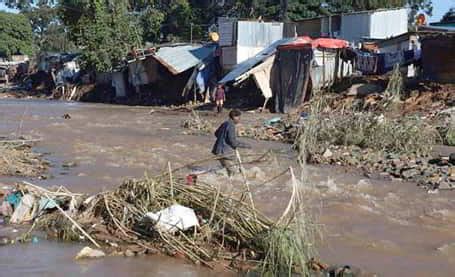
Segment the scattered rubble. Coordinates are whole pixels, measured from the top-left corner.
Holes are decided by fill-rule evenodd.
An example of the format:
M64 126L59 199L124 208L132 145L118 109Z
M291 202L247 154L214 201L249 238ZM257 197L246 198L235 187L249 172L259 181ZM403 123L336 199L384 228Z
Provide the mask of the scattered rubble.
M455 189L455 163L448 163L448 157L433 159L427 157L422 157L415 155L404 155L373 151L370 149L362 149L357 146L331 146L323 153L315 153L311 155L310 161L314 163L336 165L353 167L362 169L369 177L375 173L381 173L381 177L390 179L394 178L417 182L421 186L427 189ZM324 156L329 151L333 154Z

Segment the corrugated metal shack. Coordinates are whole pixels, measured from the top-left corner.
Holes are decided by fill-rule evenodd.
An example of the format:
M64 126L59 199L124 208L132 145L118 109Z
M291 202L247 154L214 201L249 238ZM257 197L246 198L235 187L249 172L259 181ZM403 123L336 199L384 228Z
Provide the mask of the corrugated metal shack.
M242 21L237 19L220 17L218 20L220 39L219 43L222 51L222 62L223 68L228 70L233 68L236 65L254 56L274 42L283 38L284 27L284 23L274 22Z
M408 18L407 11L404 7L403 9L388 9L357 12L341 14L337 14L306 19L290 23L295 28L297 36L308 36L313 38L324 37L338 38L346 40L352 43L362 42L365 38L370 39L385 39L398 36L408 31Z
M350 42L355 43L362 41L364 38L385 39L403 34L404 33L408 32L408 12L406 8L401 8L399 9L393 9L369 11L358 12L346 14L342 14L341 23L340 38L344 39Z
M219 61L216 58L216 54L217 44L175 44L177 45L164 46L145 55L140 55L128 62L128 83L135 88L136 93L141 94L145 93L150 97L159 97L167 100L171 102L181 102L187 95L190 91L197 91L202 94L206 92L209 88L209 81L216 72L216 65ZM115 87L122 88L121 81L117 80ZM117 95L124 95L120 91Z
M301 37L297 38L288 38L277 41L262 51L254 57L249 59L238 65L222 79L219 83L237 86L241 84L251 76L265 99L264 107L268 100L277 94L272 92L272 83L271 79L273 67L275 67L275 74L277 73L276 56L277 49L284 45L292 43L299 43L302 45L309 45L309 49L304 50L304 54L311 52L311 54L305 62L308 66L305 75L308 79L305 83L305 90L308 86L309 93L305 92L303 98L311 96L311 92L317 91L332 86L336 81L348 76L352 73L352 64L344 61L339 57L343 47L344 49L347 45L346 41L330 39L319 39L313 40L308 37ZM286 61L290 63L293 57L291 54ZM280 65L284 66L282 60ZM300 97L295 98L300 100Z
M455 30L450 32L428 32L420 33L422 48L422 65L424 78L434 81L445 83L455 83Z

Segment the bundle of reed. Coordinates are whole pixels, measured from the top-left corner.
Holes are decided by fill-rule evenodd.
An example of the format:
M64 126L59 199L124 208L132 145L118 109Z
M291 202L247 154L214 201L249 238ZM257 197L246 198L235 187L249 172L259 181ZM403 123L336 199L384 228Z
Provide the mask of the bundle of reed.
M40 217L38 226L47 230L52 229L57 236L63 239L73 239L83 236L90 239L96 245L107 245L106 233L110 240L128 245L135 244L143 248L157 250L165 254L183 256L198 264L202 264L211 268L222 265L231 270L251 268L274 275L279 274L307 273L306 263L311 255L314 241L312 234L301 232L302 214L298 212L300 208L297 185L295 181L291 200L285 212L278 222L273 221L255 209L249 188L245 180L246 188L239 197L221 192L220 184L213 185L201 182L188 184L185 178L174 176L171 170L167 174L152 178L146 177L140 180L128 180L115 190L103 192L85 199L71 220L64 212L60 215L50 214ZM181 230L174 233L160 231L152 222L145 220L145 213L156 212L169 207L176 203L194 210L199 222L198 226L185 231ZM311 229L314 224L305 220L305 228ZM80 223L74 229L75 222Z

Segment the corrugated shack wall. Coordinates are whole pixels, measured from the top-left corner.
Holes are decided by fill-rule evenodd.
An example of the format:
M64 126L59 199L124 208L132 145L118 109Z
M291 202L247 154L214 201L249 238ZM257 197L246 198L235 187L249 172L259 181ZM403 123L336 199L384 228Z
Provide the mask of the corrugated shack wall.
M218 31L220 35L219 44L222 47L226 47L233 46L234 44L234 39L236 36L235 32L236 28L235 29L236 23L236 19L233 18L221 17L219 18L218 19Z
M272 89L275 100L275 112L287 113L301 104L309 97L308 92L308 83L310 75L311 65L313 52L310 46L309 48L291 49L279 49L275 56L274 63L271 70L270 85Z
M302 36L319 37L321 33L321 30L322 18L316 18L314 19L306 20L294 23L296 24L297 36Z
M350 42L358 42L364 37L370 37L370 13L358 13L356 14L348 14L342 15L341 26L341 32L340 37Z
M455 33L450 35L443 35L424 37L422 40L422 64L424 77L434 81L446 83L455 83Z
M341 32L340 37L350 42L358 43L364 38L384 39L400 35L408 31L408 17L407 8L402 9L381 10L375 11L354 13L342 15L341 24Z
M283 24L281 23L247 22L249 21L239 21L237 24L237 59L236 63L240 63L254 56L261 51L276 41L282 39L283 35Z
M313 91L318 91L324 88L327 88L333 85L336 81L341 79L352 74L352 64L348 63L344 63L340 58L339 54L341 50L323 49L319 50L315 49L313 61L311 69L311 75L312 87Z
M384 39L400 35L408 32L408 13L407 9L396 9L394 10L390 10L378 11L371 14L370 25L370 32L369 37L379 39Z
M276 22L239 21L231 18L218 18L218 24L220 35L220 45L222 48L222 63L224 69L231 69L236 65L254 56L274 42L283 38L284 32L284 24Z

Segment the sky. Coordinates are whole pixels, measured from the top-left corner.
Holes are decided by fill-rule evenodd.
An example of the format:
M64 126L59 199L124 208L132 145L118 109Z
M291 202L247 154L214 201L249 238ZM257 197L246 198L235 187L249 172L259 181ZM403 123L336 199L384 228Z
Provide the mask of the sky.
M434 6L433 15L429 18L429 22L439 22L442 17L451 7L455 7L455 0L433 0L433 8ZM0 3L0 10L11 11L9 12L13 11L14 13L14 10L9 9L2 3Z

